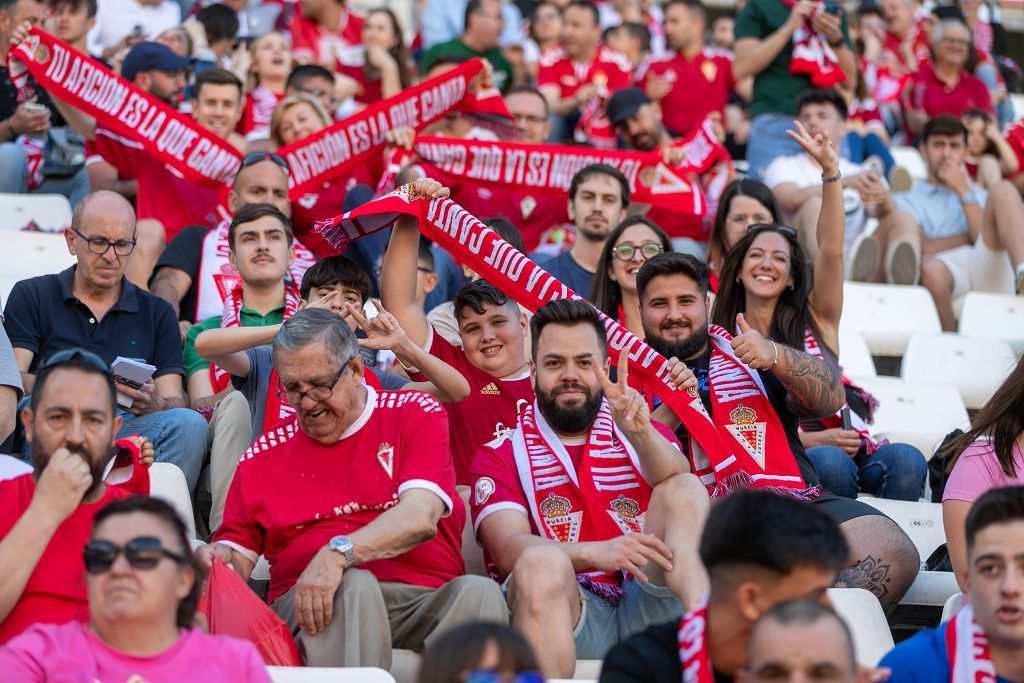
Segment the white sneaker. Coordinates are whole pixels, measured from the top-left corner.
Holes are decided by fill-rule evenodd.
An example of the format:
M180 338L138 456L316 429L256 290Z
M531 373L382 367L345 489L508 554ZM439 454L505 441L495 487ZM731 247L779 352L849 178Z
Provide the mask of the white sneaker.
M850 268L848 279L855 282L871 282L877 272L880 259L880 251L879 244L872 235L865 232L857 237L851 248Z
M892 284L907 285L917 285L920 277L920 257L914 246L910 242L901 241L891 249L886 269L887 281Z

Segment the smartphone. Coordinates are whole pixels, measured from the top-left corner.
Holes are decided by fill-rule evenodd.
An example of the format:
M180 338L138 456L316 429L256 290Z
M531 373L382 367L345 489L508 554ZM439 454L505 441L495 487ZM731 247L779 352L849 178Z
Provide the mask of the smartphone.
M833 15L839 15L843 9L843 5L839 2L834 1L836 0L827 0L824 11Z
M23 104L26 111L37 112L46 111L47 107L45 105L37 103L30 103L32 102Z
M845 407L840 410L842 425L842 429L848 431L852 430L851 416L849 407Z

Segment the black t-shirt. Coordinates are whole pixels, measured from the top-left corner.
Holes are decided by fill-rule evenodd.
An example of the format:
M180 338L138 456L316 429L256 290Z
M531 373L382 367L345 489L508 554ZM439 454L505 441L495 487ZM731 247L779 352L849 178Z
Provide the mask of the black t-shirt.
M820 481L812 463L807 456L799 437L799 418L791 412L786 404L787 391L780 381L769 371L758 371L769 400L785 431L788 443L807 487L820 486ZM687 363L688 367L693 371L698 381L698 391L706 410L711 414L712 406L710 391L708 383L708 373L712 348L710 343L707 350L698 360ZM683 445L684 452L689 458L687 430L681 422L675 433Z
M13 115L18 105L18 91L11 79L6 64L0 67L0 120L6 120ZM50 110L51 114L50 121L52 127L60 127L67 124L53 104L47 92L29 75L28 84L35 92L38 103L46 105Z
M664 623L655 625L622 641L610 650L603 662L599 683L679 683L682 679L682 669L679 657L678 638L679 618ZM732 683L734 678L713 671L715 683Z
M171 241L161 255L154 269L154 278L162 267L176 268L188 274L191 279L191 285L180 303L179 312L179 319L191 322L195 321L197 302L197 288L202 257L203 241L206 234L212 228L208 226L189 226L181 230Z

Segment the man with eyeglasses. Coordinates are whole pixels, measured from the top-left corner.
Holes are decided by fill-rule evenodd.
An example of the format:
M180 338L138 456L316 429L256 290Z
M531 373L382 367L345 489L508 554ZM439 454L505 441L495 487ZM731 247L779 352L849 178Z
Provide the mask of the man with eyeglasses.
M169 304L133 285L124 276L136 245L135 215L127 200L112 192L100 191L86 196L75 209L70 228L65 234L69 250L76 258L76 265L62 272L17 282L6 305L4 326L11 341L27 394L34 394L35 373L40 360L69 347L84 347L111 364L118 357L134 359L156 367L152 378L137 388L118 381L118 391L132 400L119 419L125 422L120 436L139 433L153 442L157 461L173 463L182 470L191 490L195 488L207 448L206 421L197 413L187 408L181 379L184 372L179 329Z
M444 409L434 398L419 392L378 391L363 382L365 367L353 332L342 318L327 309L304 309L285 322L273 341L273 357L287 401L295 408L297 418L262 435L241 459L230 487L223 522L212 543L199 550L201 560L225 559L247 580L261 553L272 565L268 603L291 627L309 666L390 666L392 646L420 650L440 633L461 622L477 620L507 621L506 607L496 584L481 576L465 576L460 546L466 511L456 491Z
M37 369L31 403L22 413L27 440L31 443L34 471L0 482L0 577L0 643L5 642L34 623L63 623L74 620L89 621L81 552L88 539L94 515L107 502L131 495L125 488L107 486L102 478L123 419L118 413L116 381L102 358L80 349L69 349L48 357Z
M227 196L227 209L230 213L212 228L206 224L186 227L170 242L157 263L150 284L150 291L170 304L175 311L180 322L182 340L192 324L222 313L226 296L240 281L238 269L230 262L228 237L231 216L245 206L252 204L271 204L290 220L293 208L288 197L288 165L284 158L270 152L254 152L244 157ZM306 270L315 262L315 258L305 246L294 241L294 259L288 268L291 281L298 287Z

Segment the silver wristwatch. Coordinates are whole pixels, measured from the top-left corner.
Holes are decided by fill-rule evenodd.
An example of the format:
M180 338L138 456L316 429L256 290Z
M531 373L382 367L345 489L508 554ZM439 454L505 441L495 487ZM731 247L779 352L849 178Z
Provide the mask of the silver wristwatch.
M346 563L346 567L353 567L356 563L356 559L354 549L354 545L348 537L343 535L339 535L332 538L329 542L329 548L334 551L339 552L344 558Z

